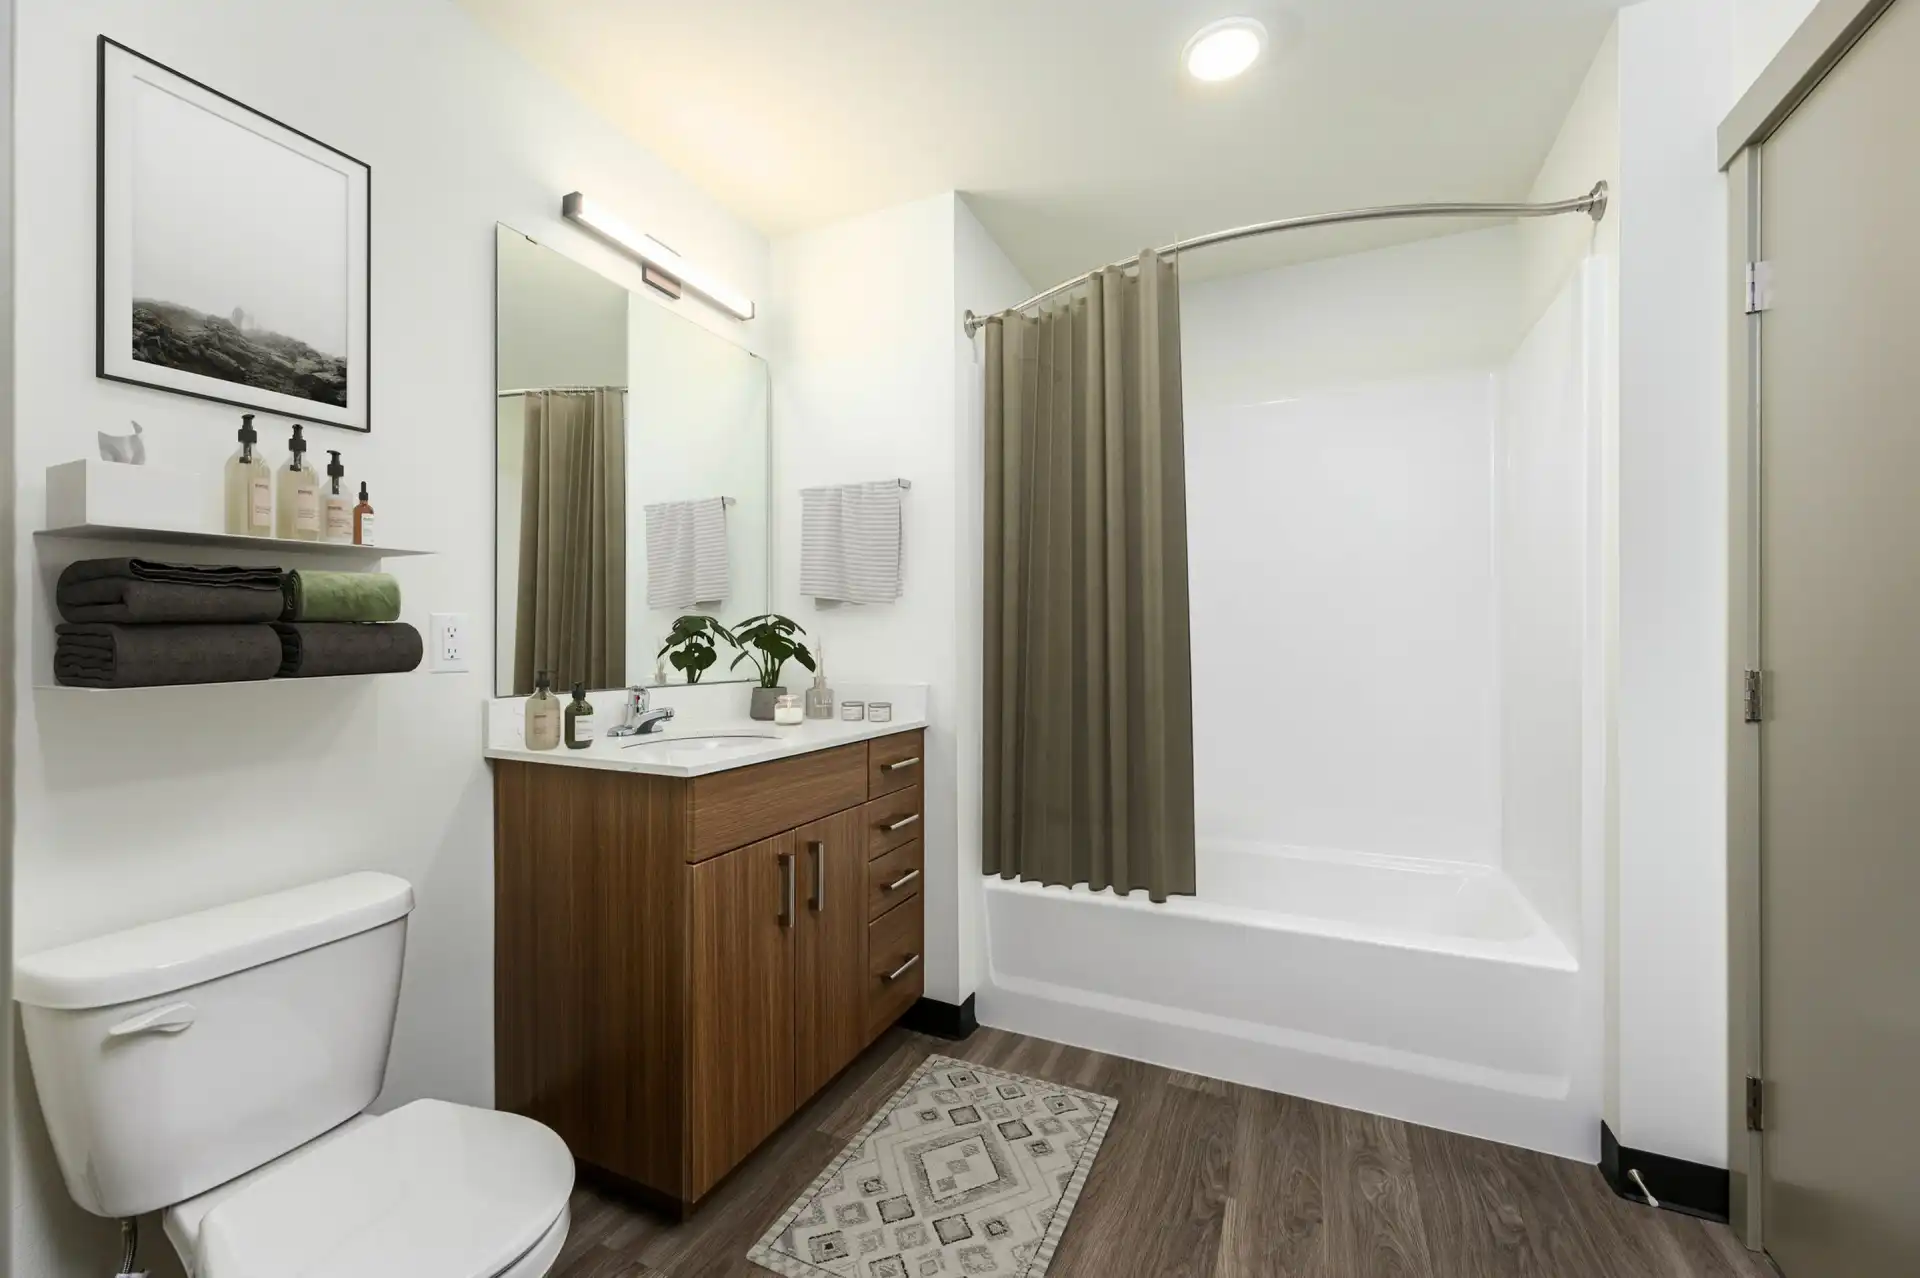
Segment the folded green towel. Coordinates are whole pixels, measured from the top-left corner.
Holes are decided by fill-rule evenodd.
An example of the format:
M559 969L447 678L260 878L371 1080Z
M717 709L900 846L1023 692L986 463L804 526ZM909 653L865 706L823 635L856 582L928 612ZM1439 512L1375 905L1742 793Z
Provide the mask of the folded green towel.
M388 573L337 572L298 570L285 574L285 604L280 620L287 621L363 622L395 622L401 614L401 595L397 580Z

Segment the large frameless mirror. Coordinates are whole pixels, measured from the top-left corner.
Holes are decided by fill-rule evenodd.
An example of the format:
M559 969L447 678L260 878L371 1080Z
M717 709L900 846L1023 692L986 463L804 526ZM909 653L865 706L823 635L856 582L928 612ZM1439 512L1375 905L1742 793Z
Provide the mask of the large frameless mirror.
M769 374L763 359L505 225L497 231L496 377L497 413L496 691L501 696L525 695L543 670L560 690L578 681L592 688L651 685L683 679L657 655L678 616L707 613L729 622L764 612L770 607L770 507ZM730 678L723 660L704 681Z

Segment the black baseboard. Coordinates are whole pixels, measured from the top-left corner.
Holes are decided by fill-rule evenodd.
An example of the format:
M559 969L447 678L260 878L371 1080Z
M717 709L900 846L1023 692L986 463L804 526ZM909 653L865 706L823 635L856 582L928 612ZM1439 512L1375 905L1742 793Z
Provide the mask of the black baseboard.
M1661 1208L1723 1223L1730 1218L1730 1178L1728 1170L1621 1146L1608 1125L1603 1121L1600 1170L1609 1187L1622 1199L1645 1205L1646 1197L1627 1173L1635 1170Z
M975 1011L975 996L969 995L961 1004L956 1005L921 997L898 1022L902 1027L912 1031L952 1041L962 1040L970 1036L978 1027Z

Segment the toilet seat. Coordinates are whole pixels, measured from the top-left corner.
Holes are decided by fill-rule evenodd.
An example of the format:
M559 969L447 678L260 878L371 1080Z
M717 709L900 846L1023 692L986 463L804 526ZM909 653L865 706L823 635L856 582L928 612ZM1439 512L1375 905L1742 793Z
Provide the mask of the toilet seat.
M571 1155L556 1133L524 1117L423 1099L378 1118L358 1118L247 1176L168 1209L165 1228L195 1278L254 1278L267 1273L292 1278L529 1278L546 1272L565 1237L574 1169Z

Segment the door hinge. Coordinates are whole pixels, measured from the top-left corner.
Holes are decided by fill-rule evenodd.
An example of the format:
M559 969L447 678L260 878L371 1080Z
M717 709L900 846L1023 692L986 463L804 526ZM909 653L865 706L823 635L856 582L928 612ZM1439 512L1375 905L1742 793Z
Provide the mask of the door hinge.
M1757 724L1762 722L1764 710L1764 680L1762 671L1750 669L1744 672L1744 723Z
M1773 305L1773 272L1771 262L1763 260L1747 263L1745 282L1745 313L1750 314L1760 313L1771 309Z
M1752 1076L1746 1076L1745 1083L1746 1128L1750 1131L1759 1132L1764 1130L1764 1091L1762 1079Z

